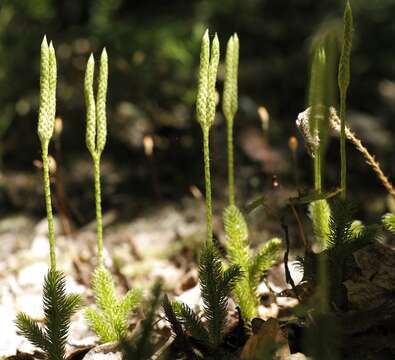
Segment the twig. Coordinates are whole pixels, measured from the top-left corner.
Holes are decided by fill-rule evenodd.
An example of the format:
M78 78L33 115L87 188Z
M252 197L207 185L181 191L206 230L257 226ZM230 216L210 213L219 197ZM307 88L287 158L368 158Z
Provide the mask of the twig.
M395 198L395 190L392 184L388 178L383 172L379 164L375 159L373 155L371 155L367 149L362 143L350 129L350 128L346 127L346 135L347 139L353 143L357 149L364 157L366 161L372 168L383 185L390 194L392 196ZM330 110L330 125L335 131L339 132L340 128L340 120L336 113L336 110L332 107Z
M302 241L305 247L305 248L309 248L309 244L307 239L305 235L304 227L298 212L294 205L292 204L290 204L290 206L297 222L298 226L299 234Z

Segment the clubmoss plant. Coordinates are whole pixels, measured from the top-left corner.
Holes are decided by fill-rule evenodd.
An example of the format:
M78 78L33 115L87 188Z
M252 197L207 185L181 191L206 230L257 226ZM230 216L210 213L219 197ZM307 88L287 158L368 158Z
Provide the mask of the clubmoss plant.
M126 336L128 325L128 317L130 313L138 304L141 298L141 294L140 290L130 290L122 299L118 299L116 295L115 286L111 273L105 268L103 256L103 241L101 196L100 173L100 159L106 143L107 130L106 109L107 79L108 81L108 60L105 48L101 53L97 95L95 100L93 87L94 77L94 59L92 53L87 64L85 78L85 95L87 112L86 131L86 145L92 157L94 165L97 234L98 264L93 276L92 286L95 294L95 298L98 309L88 308L85 313L86 319L92 328L103 342L108 342L117 341Z
M202 40L197 94L196 109L197 120L201 126L203 137L203 146L204 164L205 182L207 221L207 241L212 242L213 235L212 232L212 210L211 187L210 162L209 153L209 131L214 122L216 110L215 91L215 87L220 54L220 47L218 38L216 33L210 47L209 33L207 29Z
M344 200L346 197L346 137L345 131L346 123L346 104L347 92L350 81L350 61L352 45L353 20L351 7L349 1L347 1L344 13L344 21L343 44L339 63L338 78L338 84L340 95L340 118L341 122L340 143L341 167L341 188L342 190L341 195Z
M196 110L197 108L197 119L202 128L203 136L204 166L205 174L207 220L207 238L201 251L199 266L199 275L200 285L204 306L204 315L206 322L206 326L197 314L184 303L175 303L171 305L165 298L164 307L166 315L179 342L184 343L183 351L187 356L191 356L190 344L185 344L187 337L181 334L180 330L190 333L195 343L195 347L203 353L206 359L219 359L222 353L221 346L223 342L225 326L228 310L228 298L236 283L241 276L241 268L235 264L225 270L213 241L212 226L211 184L210 175L209 150L209 131L214 121L215 115L215 88L216 76L219 60L219 42L216 34L210 48L209 34L206 30L202 40Z
M234 176L233 133L234 118L237 111L238 103L238 73L239 51L239 40L236 33L228 40L225 63L225 77L223 97L223 111L227 124L227 145L228 167L229 205L225 210L223 215L225 231L227 236L227 246L228 258L233 265L238 265L243 273L241 279L235 286L235 294L238 301L243 319L248 323L256 316L259 302L256 292L261 275L265 271L272 265L278 254L282 242L278 239L273 239L263 246L255 256L252 256L248 241L248 228L243 215L235 204Z
M52 360L65 360L65 347L69 330L71 317L80 305L82 299L77 295L67 295L65 289L66 282L63 273L56 269L55 238L52 209L49 174L48 153L48 147L53 133L56 108L56 60L55 51L52 42L48 45L46 37L44 37L41 48L40 91L40 99L38 133L42 149L43 173L46 209L47 213L50 254L50 268L44 280L43 291L43 300L45 320L43 328L25 313L18 313L16 321L16 325L19 334L23 335L34 345L38 347L44 352L47 359Z

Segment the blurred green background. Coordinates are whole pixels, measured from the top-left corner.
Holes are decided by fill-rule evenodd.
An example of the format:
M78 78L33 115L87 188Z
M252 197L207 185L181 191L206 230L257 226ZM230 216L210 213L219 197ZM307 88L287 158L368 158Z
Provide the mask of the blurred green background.
M341 31L341 20L344 2L331 0L224 0L174 1L78 0L0 0L0 215L22 211L42 217L40 173L33 164L40 156L38 139L36 133L39 84L39 49L44 34L54 42L58 60L58 91L57 114L64 120L61 137L52 151L62 172L62 181L67 197L81 213L74 221L82 224L94 218L93 197L90 159L84 143L85 119L83 88L84 68L91 51L97 58L105 45L110 59L108 110L109 136L103 159L104 209L116 208L126 213L144 203L153 206L153 201L175 200L190 193L190 186L194 184L203 191L200 139L200 130L194 118L194 107L200 40L205 29L218 32L222 48L222 61L227 40L234 31L238 33L241 43L240 66L240 106L236 121L236 163L240 202L271 189L272 176L276 175L283 188L292 188L292 168L287 144L289 136L296 135L299 140L299 176L307 187L311 180L311 163L295 126L296 115L305 109L312 37L324 26L336 26ZM355 30L352 58L352 73L349 99L350 123L378 159L389 176L395 174L394 150L395 74L395 0L352 0ZM362 209L361 217L374 218L386 210L385 191L357 152L349 145L349 185L355 199L364 205L368 193L370 204ZM212 136L212 150L215 196L221 198L226 183L225 130L223 118L219 115ZM326 169L327 188L336 186L338 178L338 139L330 144ZM154 159L148 159L144 153L143 138L152 135L155 145ZM262 130L257 109L263 105L270 115L269 130ZM224 70L220 67L218 89L221 94Z

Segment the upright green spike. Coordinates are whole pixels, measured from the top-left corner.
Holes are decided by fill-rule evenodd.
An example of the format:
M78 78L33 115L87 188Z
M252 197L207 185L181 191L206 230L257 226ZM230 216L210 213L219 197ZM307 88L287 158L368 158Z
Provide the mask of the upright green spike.
M215 34L211 47L210 60L208 72L208 86L207 109L207 121L209 128L213 125L215 117L216 109L216 90L215 88L218 68L220 55L219 42L217 34Z
M97 226L98 260L99 265L103 265L103 239L102 220L101 197L100 168L100 164L101 154L105 146L107 133L106 106L107 87L108 77L108 57L105 49L103 49L100 61L97 96L95 101L93 86L94 78L94 59L92 53L87 62L84 87L87 112L86 127L86 144L94 162L95 184L96 220Z
M96 108L93 88L94 74L94 61L93 54L91 54L87 63L85 75L84 89L87 115L86 116L86 143L87 147L93 158L96 156L96 148L95 144L96 132Z
M44 36L41 46L40 73L40 103L39 110L38 133L39 137L42 144L49 141L52 134L51 129L51 125L48 116L49 111L50 107L50 99L49 76L49 68L50 64L49 55L49 49L46 37Z
M341 124L340 143L341 165L341 188L342 190L341 195L344 200L346 197L346 137L345 133L346 113L346 102L347 92L350 80L350 60L352 45L353 19L351 7L349 1L347 1L344 13L344 23L343 44L339 63L338 78L338 83L340 94L340 116Z
M239 50L239 41L236 33L228 40L225 63L225 76L223 98L222 100L223 110L227 124L227 141L228 163L229 202L229 205L235 205L234 179L234 167L233 144L233 126L234 118L238 108L238 72Z
M210 59L210 46L209 33L207 28L204 34L202 40L200 55L200 64L199 69L198 84L196 106L196 112L197 120L202 127L202 128L207 126L207 109L208 87L208 71Z
M211 52L210 49L209 33L207 29L203 37L201 46L200 61L198 84L196 107L196 112L197 120L201 126L203 135L204 168L205 176L206 203L207 213L207 241L212 243L212 212L211 189L210 161L209 156L209 131L214 121L216 109L215 90L216 79L220 53L220 47L218 38L216 33L211 46Z
M107 131L106 110L107 81L108 77L108 59L106 49L104 48L101 55L100 64L97 95L96 106L97 135L97 152L101 153L105 147Z
M57 67L55 49L51 40L49 47L49 102L50 100L49 107L49 111L48 115L50 119L51 129L51 135L52 137L55 122L56 108L56 97L57 75Z

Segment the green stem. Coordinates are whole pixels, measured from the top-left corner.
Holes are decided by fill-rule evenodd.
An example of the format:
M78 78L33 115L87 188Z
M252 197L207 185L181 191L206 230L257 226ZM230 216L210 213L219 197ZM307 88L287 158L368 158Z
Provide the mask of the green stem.
M343 92L341 92L340 97L340 119L341 123L340 142L341 169L341 198L346 200L346 139L345 130L346 114L345 116L346 108L346 94Z
M314 186L315 190L321 193L322 189L321 162L321 152L319 147L315 153L314 162Z
M98 265L101 266L103 265L103 236L102 219L101 196L100 168L100 156L95 156L93 159L94 163L95 191L96 215L97 238L98 254Z
M53 216L52 209L51 196L50 181L49 168L48 151L49 141L43 141L42 144L43 175L46 208L47 216L48 228L48 232L50 251L50 265L52 270L56 270L55 237Z
M319 310L321 314L327 314L329 310L329 303L328 298L329 300L328 267L328 260L327 255L326 253L322 253L322 255L319 259L319 267L318 271L319 275L319 289L320 294L319 299Z
M227 139L228 161L228 172L229 194L229 205L232 206L235 204L234 180L234 161L233 140L233 121L227 121Z
M204 162L205 184L206 201L207 221L207 242L212 243L213 236L212 231L212 210L211 187L210 163L209 154L209 128L202 125L203 135L203 144Z

